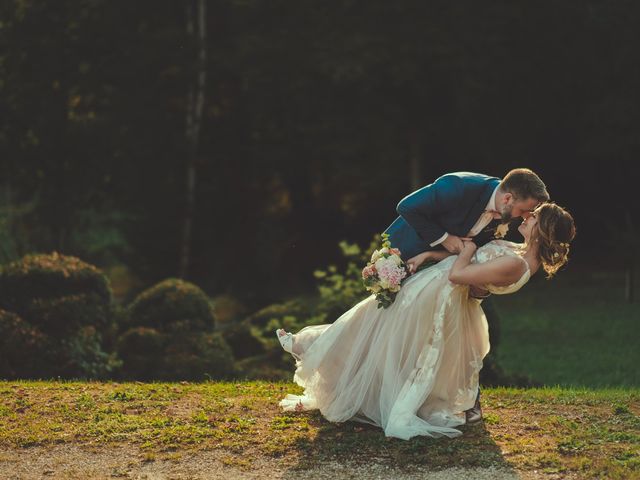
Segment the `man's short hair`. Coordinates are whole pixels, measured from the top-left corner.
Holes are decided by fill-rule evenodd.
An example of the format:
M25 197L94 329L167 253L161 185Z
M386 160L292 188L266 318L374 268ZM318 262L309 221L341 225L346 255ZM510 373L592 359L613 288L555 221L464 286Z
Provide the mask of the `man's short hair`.
M499 187L502 192L509 192L518 200L526 200L530 198L534 198L540 202L544 202L549 201L550 197L545 185L541 179L532 170L525 168L518 168L510 171L505 175L500 184Z

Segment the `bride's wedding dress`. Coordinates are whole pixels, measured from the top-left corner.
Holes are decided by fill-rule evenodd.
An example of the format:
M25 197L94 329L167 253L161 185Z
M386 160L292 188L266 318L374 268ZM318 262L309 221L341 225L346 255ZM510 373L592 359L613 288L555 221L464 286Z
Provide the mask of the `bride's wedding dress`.
M331 324L308 326L293 335L293 351L296 358L295 382L304 388L303 396L289 394L279 402L285 411L318 409L326 419L335 422L351 420L373 424L382 428L386 436L407 439L417 435L454 437L462 434L455 427L465 423L464 411L473 406L478 392L478 379L483 359L489 350L488 325L479 301L468 296L468 286L452 284L447 277L456 257L451 256L438 263L422 270L407 279L392 305L386 309L379 309L373 295L358 303ZM473 262L484 262L505 255L518 256L520 244L498 240L477 249ZM486 286L492 294L514 293L530 279L529 266L517 283L504 287Z

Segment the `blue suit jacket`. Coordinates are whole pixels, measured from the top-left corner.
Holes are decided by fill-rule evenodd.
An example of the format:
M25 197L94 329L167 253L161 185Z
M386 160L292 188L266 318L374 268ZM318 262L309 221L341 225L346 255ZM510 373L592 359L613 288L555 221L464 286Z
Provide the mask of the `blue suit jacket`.
M499 184L501 179L471 172L457 172L441 176L432 183L412 193L400 201L396 209L400 216L385 230L393 247L400 249L404 261L427 250L442 250L441 244L431 248L430 244L442 237L445 232L458 236L465 236L480 217L494 190Z

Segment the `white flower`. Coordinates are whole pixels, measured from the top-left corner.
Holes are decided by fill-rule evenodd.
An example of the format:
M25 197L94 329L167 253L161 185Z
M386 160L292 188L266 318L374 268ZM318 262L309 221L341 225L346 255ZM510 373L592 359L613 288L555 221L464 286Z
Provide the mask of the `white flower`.
M497 226L494 235L497 238L502 238L505 236L509 229L509 223L504 223Z
M378 272L385 271L385 270L396 266L396 262L394 261L392 257L387 258L381 257L375 263L375 267Z
M393 259L393 260L397 266L400 266L402 263L402 259L397 255L393 255L390 257L389 258Z

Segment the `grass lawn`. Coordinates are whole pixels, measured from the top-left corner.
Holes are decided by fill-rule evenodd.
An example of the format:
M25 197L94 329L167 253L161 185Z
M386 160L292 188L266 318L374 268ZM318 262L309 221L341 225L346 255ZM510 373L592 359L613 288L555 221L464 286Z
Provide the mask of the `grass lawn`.
M164 383L0 382L0 472L10 472L11 453L34 447L57 449L66 446L105 450L123 447L136 452L140 463L156 462L168 455L175 459L195 451L217 451L223 453L225 464L250 472L260 460L276 458L294 465L293 470L306 470L327 459L368 461L372 457L394 468L425 467L438 470L449 466L486 467L495 466L521 474L535 472L560 478L640 478L640 389L584 390L552 388L523 390L513 389L483 389L484 424L465 428L463 437L432 439L420 437L407 441L385 437L380 429L351 422L340 424L329 423L317 412L282 413L276 403L288 392L299 393L302 389L290 383L254 382L189 384Z
M622 387L628 386L640 387L640 297L634 304L624 303L624 279L622 271L618 272L594 271L569 268L548 281L539 273L521 291L514 295L494 296L494 304L500 316L501 338L497 351L500 364L507 372L525 374L545 385L603 387L611 386Z

